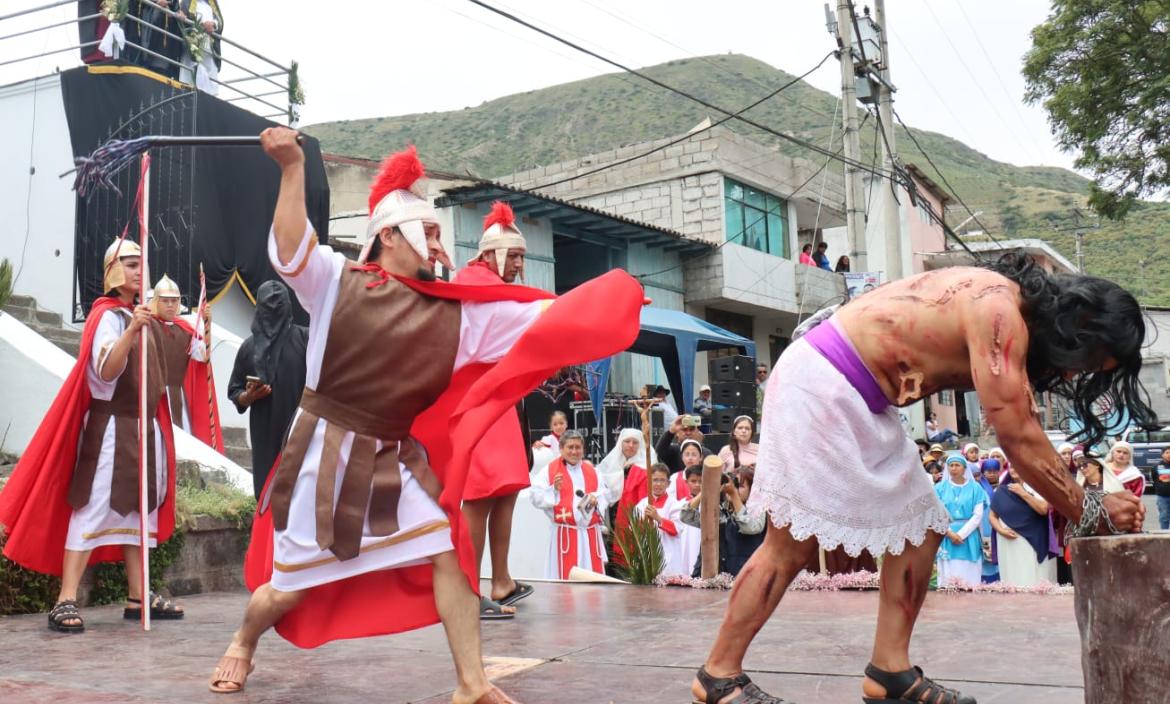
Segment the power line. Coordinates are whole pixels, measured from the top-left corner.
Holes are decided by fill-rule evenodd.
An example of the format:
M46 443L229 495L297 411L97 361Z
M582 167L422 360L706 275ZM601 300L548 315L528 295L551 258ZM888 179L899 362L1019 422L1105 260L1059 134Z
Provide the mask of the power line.
M1001 122L1006 122L999 110L984 89L981 82L976 77L951 39L945 28L934 11L929 0L922 0L922 3L926 8L940 32L944 40L948 44L977 89L978 89ZM1024 142L1013 132L1013 138L1025 151L1029 151L1033 157L1037 157L1034 148Z
M637 274L636 277L640 279L656 276L673 271L680 268L689 262L716 252L725 246L738 240L752 227L765 219L767 212L754 220L750 223L745 225L741 232L733 237L728 237L722 242L715 246L713 250L685 259L680 258L680 262L665 269L651 273ZM820 167L789 194L788 201L793 198L827 168L832 159L827 157L825 163ZM840 154L843 146L836 150L835 154ZM818 202L818 220L819 216L819 200ZM832 140L832 133L830 139L830 147Z
M974 134L962 121L960 117L953 111L943 98L943 96L930 79L928 74L917 61L909 50L908 46L893 29L889 29L891 39L899 44L902 52L921 76L926 85L936 98L936 103L944 108L958 126L966 135L966 141L972 144L975 140Z
M966 23L970 29L972 37L976 42L980 49L988 65L995 76L1000 87L1016 115L1020 125L1027 131L1028 128L1019 109L1018 102L1012 98L1008 91L1004 80L995 65L989 53L980 38L978 33L971 20L962 6L962 2L955 2Z
M734 115L731 111L726 109L623 64L548 31L514 15L480 0L467 0L470 2L539 33L651 83L725 115ZM808 141L780 131L739 115L735 119L784 140L828 157L836 159L861 170L868 170L868 166L862 162L853 160L834 153ZM869 171L881 177L892 178L893 174L883 171Z
M834 53L829 51L814 67L733 114L730 114L706 127L689 132L682 136L639 154L617 161L608 163L591 170L543 184L533 186L526 190L543 190L564 183L576 180L585 177L641 159L679 143L687 141L724 123L739 116L778 95L820 68Z
M989 239L1002 249L1004 249L1003 245L990 234L990 230L979 220L975 212L966 204L953 186L919 142L910 129L902 119L895 109L891 105L891 110L896 120L906 131L912 142L928 163L950 191L952 196L959 202L972 218L982 229ZM944 228L951 229L942 221Z
M592 0L579 0L579 1L611 16L623 23L659 40L664 43L710 66L717 71L732 78L745 80L767 90L767 85L761 81L751 77L739 74L724 67L704 56L699 56L697 52L686 48L650 29L644 27L630 19ZM796 98L786 97L794 106L828 119L830 115L814 106L802 104Z

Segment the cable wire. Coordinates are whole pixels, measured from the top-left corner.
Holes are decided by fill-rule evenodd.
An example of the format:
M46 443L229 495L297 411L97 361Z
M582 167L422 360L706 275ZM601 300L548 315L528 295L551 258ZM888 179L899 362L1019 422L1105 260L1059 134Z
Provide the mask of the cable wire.
M891 105L891 110L896 120L905 130L915 146L950 191L952 196L960 203L975 223L981 227L985 235L1001 249L1006 248L990 234L990 230L980 221L975 213L962 199L956 190L930 156L928 152L924 149L908 126L902 119L899 113Z
M643 72L632 68L573 42L481 0L467 0L470 2L588 55L706 107L725 115L734 115L733 112L683 90L670 85ZM827 157L836 159L859 170L868 170L868 166L863 162L854 160L834 153L808 141L780 131L740 115L735 119L784 140ZM890 178L892 174L883 170L879 172L870 172L881 177Z
M733 114L728 115L706 127L689 132L682 136L642 153L620 160L606 164L585 172L528 188L527 190L541 190L585 177L641 159L682 142L690 140L695 136L711 130L733 119L771 99L817 70L832 56L834 52L828 52L814 67Z

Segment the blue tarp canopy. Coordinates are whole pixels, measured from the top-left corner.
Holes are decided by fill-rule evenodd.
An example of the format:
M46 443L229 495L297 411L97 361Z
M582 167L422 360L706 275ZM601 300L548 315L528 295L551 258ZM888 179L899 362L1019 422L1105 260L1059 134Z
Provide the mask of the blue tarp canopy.
M694 398L694 371L696 354L701 351L738 348L746 355L756 359L756 350L754 342L684 312L644 306L641 312L641 331L635 342L626 351L660 358L662 362L675 407L682 413L689 412ZM596 417L601 417L601 405L608 380L611 359L606 359L589 365L592 373L588 374L590 395Z

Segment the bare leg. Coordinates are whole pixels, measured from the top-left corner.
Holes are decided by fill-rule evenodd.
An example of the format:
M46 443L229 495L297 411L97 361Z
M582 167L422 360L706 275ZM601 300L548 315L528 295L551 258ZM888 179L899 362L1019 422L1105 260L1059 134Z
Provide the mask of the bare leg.
M92 551L88 550L83 551L65 550L64 554L61 587L57 601L70 600L76 600L79 584Z
M142 600L142 583L143 575L141 561L141 547L136 545L123 545L123 554L128 590L128 598Z
M730 677L743 672L742 662L748 647L754 637L775 610L791 581L803 568L817 548L817 542L813 538L798 542L791 535L787 528L779 529L769 521L765 541L753 554L735 581L723 622L705 665L707 672L715 677ZM692 685L692 694L701 701L705 699L705 692L696 677ZM740 692L738 688L721 701L730 701Z
M478 605L474 594L468 585L466 576L460 569L458 559L454 551L448 551L432 557L433 569L433 587L436 606L446 634L456 671L458 685L453 697L454 703L474 702L491 688L482 666Z
M76 600L78 588L89 558L91 551L83 551L65 550L64 553L61 586L57 600L57 603L68 600ZM62 625L71 626L80 626L83 622L78 618L68 618L61 621Z
M270 584L264 584L253 593L246 608L242 625L233 635L233 640L225 652L225 656L243 659L251 662L260 637L276 623L283 615L296 606L305 594L304 590L284 592L273 589ZM231 687L231 683L220 683L225 687Z
M477 572L482 561L487 535L489 517L493 510L496 500L495 498L463 501L462 511L468 525L474 550L475 548ZM509 606L502 607L505 613L515 613L515 609Z
M871 663L880 669L889 672L898 672L910 669L909 644L914 626L928 589L933 563L943 536L929 531L922 545L916 547L908 544L901 555L886 555L882 565L877 624ZM881 697L886 695L885 688L866 677L863 683L863 694L869 697Z
M518 494L514 493L505 496L497 497L488 517L489 541L492 569L491 598L496 599L504 598L517 588L508 568L508 561L513 514Z

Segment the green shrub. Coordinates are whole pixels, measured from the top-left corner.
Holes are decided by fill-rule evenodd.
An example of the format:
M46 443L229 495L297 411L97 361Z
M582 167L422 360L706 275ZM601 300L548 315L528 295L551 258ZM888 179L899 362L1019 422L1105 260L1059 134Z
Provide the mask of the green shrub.
M167 569L175 562L182 550L186 533L196 515L204 515L230 521L241 530L249 530L256 505L254 497L229 486L214 483L203 488L180 483L177 489L175 531L171 539L150 552L151 589L158 592L164 587ZM60 588L60 579L24 569L0 555L0 615L46 612L53 606ZM103 563L94 569L94 584L90 596L91 606L124 602L127 597L127 583L124 563ZM0 550L5 542L0 537Z

